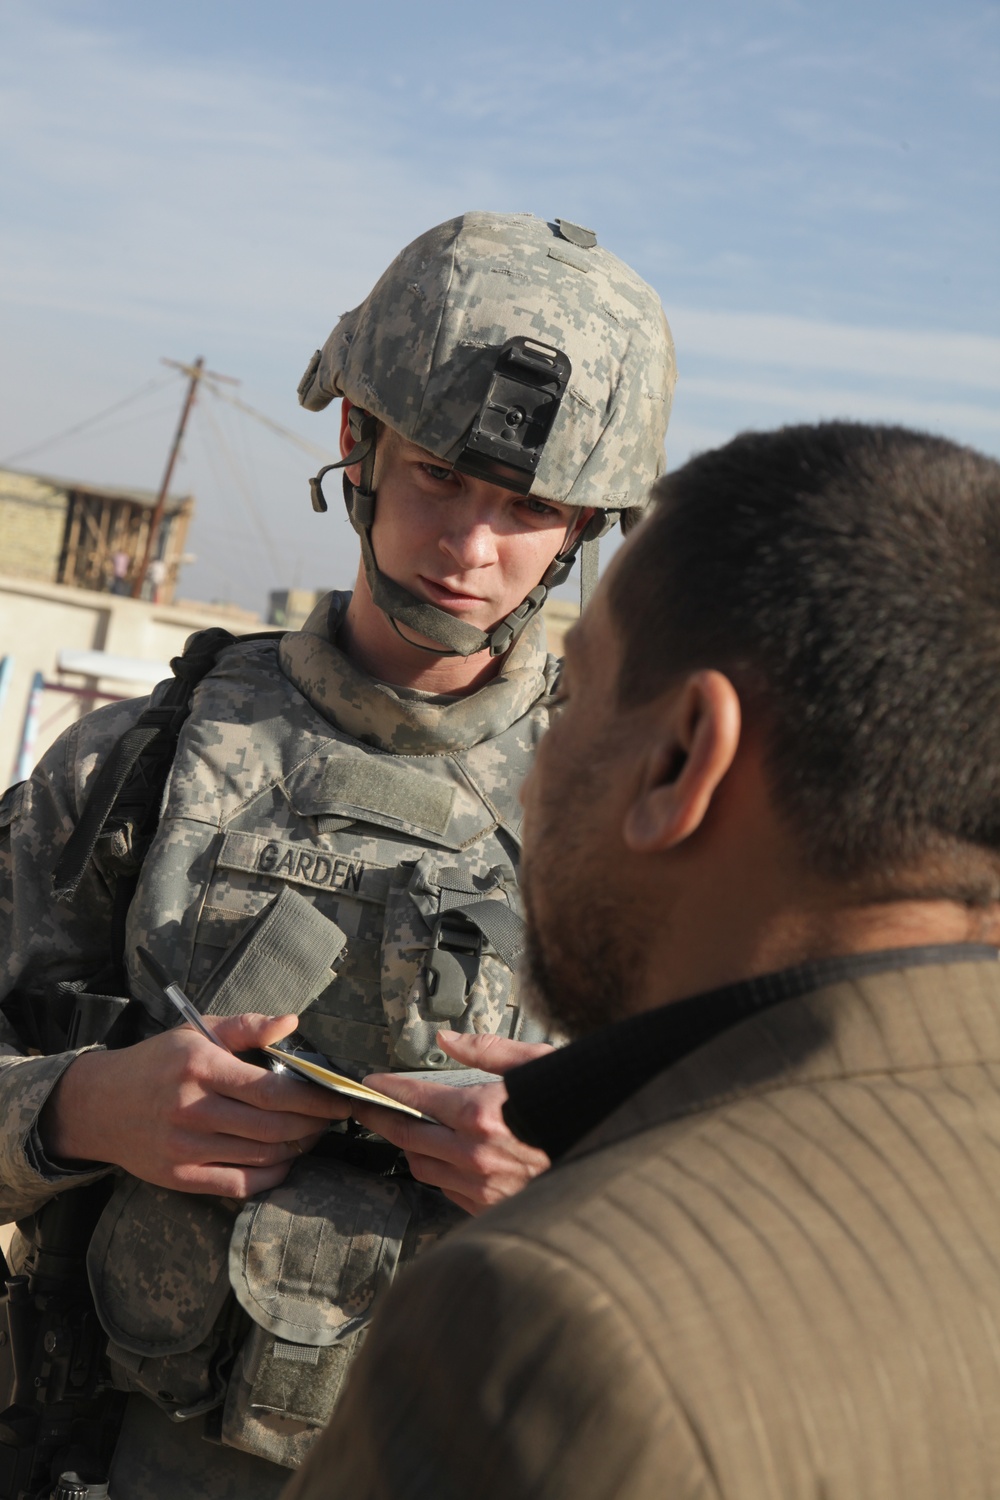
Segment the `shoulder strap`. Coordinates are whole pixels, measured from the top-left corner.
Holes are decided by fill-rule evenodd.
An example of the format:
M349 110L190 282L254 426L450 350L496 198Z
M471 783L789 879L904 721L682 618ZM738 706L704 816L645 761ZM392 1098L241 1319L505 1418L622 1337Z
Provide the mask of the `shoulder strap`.
M158 823L162 797L183 724L189 713L195 688L216 663L223 650L237 642L280 638L285 631L257 632L237 637L223 628L210 628L193 635L181 656L170 660L174 678L166 684L155 705L145 709L134 726L117 740L96 777L79 820L53 871L53 893L58 900L73 898L102 835L120 829L130 831L135 860L135 875ZM116 900L115 927L122 925L124 917Z

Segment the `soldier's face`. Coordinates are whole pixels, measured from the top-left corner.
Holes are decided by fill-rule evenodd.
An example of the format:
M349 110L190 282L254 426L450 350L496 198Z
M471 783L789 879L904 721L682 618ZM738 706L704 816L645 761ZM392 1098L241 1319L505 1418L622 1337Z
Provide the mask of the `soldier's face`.
M571 1034L579 1034L622 1017L643 961L645 944L640 919L643 874L625 847L622 830L641 762L642 713L620 711L616 691L621 645L607 602L606 582L602 583L581 621L568 635L557 709L520 794L525 811L521 879L528 924L528 971L538 999L553 1021Z
M455 471L434 456L391 431L383 430L378 442L375 477L377 503L371 542L381 571L410 592L482 630L489 630L522 601L593 513L520 494Z

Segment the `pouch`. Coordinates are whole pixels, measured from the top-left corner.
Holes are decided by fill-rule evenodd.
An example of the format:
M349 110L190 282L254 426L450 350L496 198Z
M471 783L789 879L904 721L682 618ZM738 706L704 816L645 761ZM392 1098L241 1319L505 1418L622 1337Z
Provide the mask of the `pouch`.
M227 1444L292 1468L300 1463L315 1434L328 1420L375 1303L397 1268L411 1216L411 1198L402 1180L378 1177L335 1159L306 1157L296 1163L285 1183L243 1206L233 1229L229 1257L230 1278L237 1299L254 1324L237 1357L222 1417L222 1441Z
M234 1368L223 1413L222 1443L289 1468L297 1468L330 1418L354 1356L366 1333L361 1328L337 1344L324 1347L300 1344L279 1338L252 1324Z
M108 1352L114 1383L118 1389L143 1392L174 1420L182 1421L221 1404L238 1327L229 1302L228 1253L237 1206L228 1200L173 1192L123 1175L101 1215L87 1251L87 1270L98 1318L109 1339Z
M302 1013L332 978L332 972L347 939L340 927L291 887L286 886L261 910L209 976L199 993L200 1004L206 1014L229 1016L252 1010L263 1014Z

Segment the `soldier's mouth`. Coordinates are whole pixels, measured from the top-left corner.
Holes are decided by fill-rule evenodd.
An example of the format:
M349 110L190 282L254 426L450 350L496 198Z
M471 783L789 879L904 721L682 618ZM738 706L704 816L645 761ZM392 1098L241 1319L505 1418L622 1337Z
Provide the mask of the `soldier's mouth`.
M483 597L468 592L455 589L422 575L418 575L432 602L443 607L461 608L481 605L486 602Z

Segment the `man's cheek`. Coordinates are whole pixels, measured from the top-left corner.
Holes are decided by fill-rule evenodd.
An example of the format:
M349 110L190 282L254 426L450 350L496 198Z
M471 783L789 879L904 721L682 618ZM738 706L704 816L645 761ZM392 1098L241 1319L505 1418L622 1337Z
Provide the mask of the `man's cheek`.
M570 830L567 824L565 809L558 798L536 798L526 810L524 834L527 855L535 868L543 867L547 869L562 862Z

